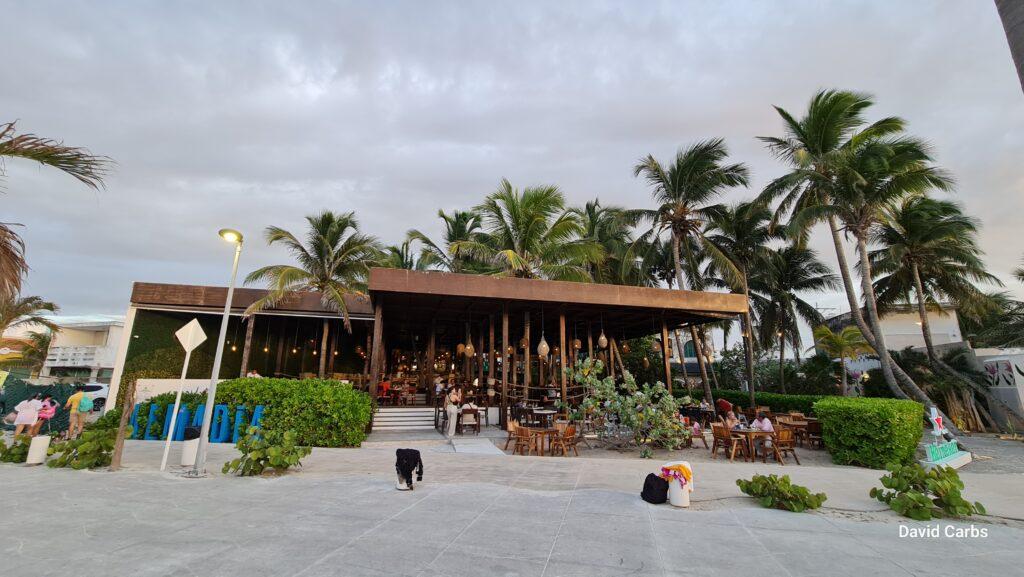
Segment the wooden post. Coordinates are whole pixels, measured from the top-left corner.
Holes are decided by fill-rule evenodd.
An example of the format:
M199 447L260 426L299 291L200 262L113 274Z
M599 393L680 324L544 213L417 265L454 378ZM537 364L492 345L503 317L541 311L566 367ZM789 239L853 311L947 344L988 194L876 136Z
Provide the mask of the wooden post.
M246 318L247 324L244 343L239 376L244 377L248 369L249 362L256 315L252 314Z
M379 382L384 353L382 349L383 330L382 307L382 302L377 302L374 308L374 321L373 328L372 345L370 353L370 374L369 391L372 401L376 403L377 395L377 387Z
M427 397L432 406L435 400L434 395L435 388L434 383L434 373L436 354L436 325L432 319L428 341L425 362L425 370L427 381Z
M506 427L508 406L507 396L508 392L508 356L507 356L509 336L509 320L508 316L507 305L503 304L502 309L502 342L501 340L502 352L501 387L501 397L499 423L502 427Z
M524 318L524 338L527 346L524 349L524 367L523 390L523 398L524 402L529 402L529 391L531 380L531 351L530 322L530 313L527 311Z
M495 350L495 335L494 316L492 313L488 318L488 369L487 373L488 381L488 386L490 386L490 381L494 379L495 371L495 361L496 357Z
M666 387L671 395L673 388L670 363L670 350L671 352L667 326L663 318L662 320L661 337L663 358L666 381Z
M561 311L559 317L560 341L560 354L559 358L560 364L559 370L560 374L561 394L561 399L565 406L566 416L568 412L567 380L566 371L566 321L564 311Z
M616 377L614 365L614 361L615 341L612 337L609 341L609 346L606 351L608 362L608 366L606 370L614 381Z
M610 346L614 360L618 363L620 374L624 376L625 372L624 364L616 342L613 337L610 341Z
M370 365L372 353L372 333L368 329L366 337L366 342L363 373L363 384L368 384L369 381Z
M471 364L472 358L465 354L463 354L463 366L464 380L467 386L470 384L471 370ZM472 342L471 329L471 324L467 321L465 324L465 339L464 344L468 345Z
M588 321L587 326L587 337L588 355L588 359L593 359L593 338L590 325Z
M281 328L278 337L278 342L276 360L274 375L279 377L281 374L284 351L286 322L282 319Z
M484 333L482 324L481 324L478 336L478 344L475 357L477 366L477 378L478 388L477 393L479 394L479 389L485 386L483 365L484 351ZM476 404L480 404L480 399L478 399Z

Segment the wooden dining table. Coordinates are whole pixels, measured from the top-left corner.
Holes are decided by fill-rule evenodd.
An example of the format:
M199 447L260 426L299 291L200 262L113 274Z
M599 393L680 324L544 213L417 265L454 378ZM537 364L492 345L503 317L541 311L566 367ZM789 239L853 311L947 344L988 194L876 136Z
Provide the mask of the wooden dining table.
M745 428L735 428L730 430L731 433L740 435L744 437L748 448L747 457L748 455L750 461L756 460L754 449L756 438L771 437L772 433L760 430L761 429L743 427Z
M559 429L552 427L525 427L536 444L537 449L539 456L544 456L544 443L547 439L549 452L550 450L552 441L559 433Z

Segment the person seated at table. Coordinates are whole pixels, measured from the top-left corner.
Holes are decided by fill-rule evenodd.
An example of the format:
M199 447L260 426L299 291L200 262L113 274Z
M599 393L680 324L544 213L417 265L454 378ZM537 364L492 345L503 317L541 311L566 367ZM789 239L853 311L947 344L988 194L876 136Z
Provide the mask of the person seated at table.
M385 378L379 385L379 396L384 398L386 400L389 395L391 387L391 381Z
M768 433L773 433L774 429L773 425L766 413L762 411L757 414L757 416L750 425L752 427Z
M710 410L711 407L709 403L704 399L702 399L700 403L700 410L705 411Z
M730 402L723 398L719 398L715 403L717 409L720 414L725 414L733 410L733 406Z
M736 428L740 426L740 422L733 411L730 410L725 413L725 424L728 429L732 429Z

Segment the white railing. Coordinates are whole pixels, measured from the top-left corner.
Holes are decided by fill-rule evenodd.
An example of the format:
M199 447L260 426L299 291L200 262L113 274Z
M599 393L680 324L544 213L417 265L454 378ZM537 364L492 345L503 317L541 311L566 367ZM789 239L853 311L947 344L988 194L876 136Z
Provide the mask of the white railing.
M49 350L44 366L49 367L113 367L117 348L105 346L52 346Z

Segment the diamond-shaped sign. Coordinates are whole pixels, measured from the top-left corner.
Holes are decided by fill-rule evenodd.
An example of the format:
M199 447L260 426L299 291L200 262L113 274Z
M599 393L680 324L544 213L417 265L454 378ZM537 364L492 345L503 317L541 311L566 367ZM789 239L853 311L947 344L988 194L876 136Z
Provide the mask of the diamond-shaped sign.
M186 352L190 352L206 340L206 336L198 320L194 319L174 333Z

